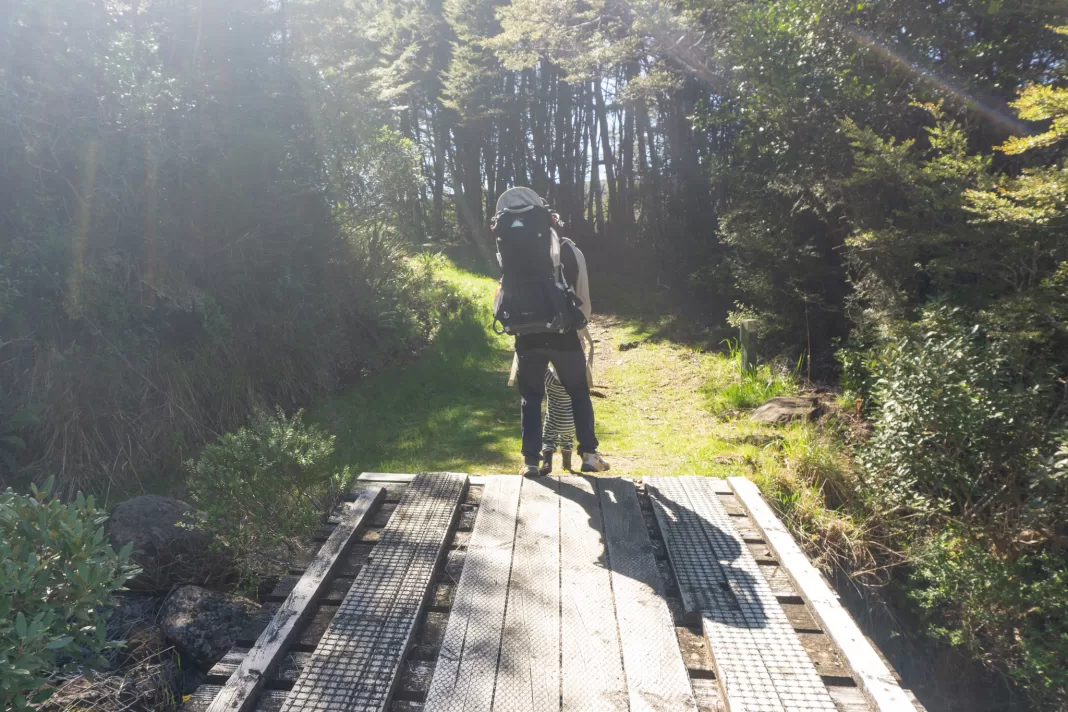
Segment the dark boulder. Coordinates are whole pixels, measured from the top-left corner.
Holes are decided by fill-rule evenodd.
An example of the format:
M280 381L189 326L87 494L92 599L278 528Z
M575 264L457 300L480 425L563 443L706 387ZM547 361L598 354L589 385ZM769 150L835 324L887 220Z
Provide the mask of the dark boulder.
M224 587L231 582L234 575L231 554L213 545L212 536L198 525L196 510L189 505L171 498L154 495L143 495L114 506L107 527L113 546L117 551L131 541L134 547L133 560L143 570L140 575L127 584L132 589L155 591L165 591L177 585L192 584Z
M260 607L252 601L235 595L212 591L196 586L189 585L178 588L165 601L161 610L160 622L167 639L184 658L191 660L202 668L210 667L223 657L234 645L241 631Z

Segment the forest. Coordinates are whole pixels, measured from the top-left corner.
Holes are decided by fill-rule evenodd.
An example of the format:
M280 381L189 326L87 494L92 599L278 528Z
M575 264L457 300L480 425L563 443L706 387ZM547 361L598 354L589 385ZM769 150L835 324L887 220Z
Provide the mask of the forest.
M424 352L453 315L469 307L442 279L432 253L463 248L491 271L496 259L489 224L498 195L511 186L530 186L546 197L593 263L668 296L670 316L712 349L744 319L755 327L761 364L831 389L854 420L846 484L809 471L804 484L826 509L857 524L870 558L831 557L844 580L878 589L918 630L992 672L1028 709L1068 710L1068 64L1068 7L1053 0L143 0L0 0L0 483L23 492L50 479L64 501L83 491L108 504L129 495L201 488L225 466L201 449L252 423L275 422ZM818 548L834 537L795 518L796 532ZM790 491L772 498L789 515Z

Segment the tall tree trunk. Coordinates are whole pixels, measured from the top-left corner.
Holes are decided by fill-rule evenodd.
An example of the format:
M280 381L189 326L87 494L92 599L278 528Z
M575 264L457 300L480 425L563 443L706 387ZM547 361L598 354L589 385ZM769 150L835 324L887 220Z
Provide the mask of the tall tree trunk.
M574 158L575 173L574 177L577 196L578 212L580 216L588 210L587 205L593 205L587 202L587 165L589 145L588 120L588 113L585 107L585 88L579 90L575 104L579 112L576 124L576 129L578 136ZM592 224L592 213L587 213L587 222Z
M623 235L626 241L632 241L634 236L634 111L632 106L623 108L624 116L622 134L622 151L623 155L620 194L621 211Z
M594 82L597 111L603 150L603 164L605 168L608 191L608 207L609 225L618 225L619 221L617 217L619 212L619 208L615 169L612 149L610 145L610 134L601 81L596 79ZM600 188L597 194L600 195Z
M444 206L444 190L446 159L446 147L448 142L449 132L442 110L438 107L435 117L433 134L434 138L434 174L432 186L432 197L433 201L432 214L432 233L435 240L443 240L445 235Z
M454 144L454 149L448 152L450 160L454 187L454 197L457 214L458 225L462 233L477 250L487 265L492 268L496 263L493 252L490 247L490 236L486 225L481 216L481 191L476 188L473 194L470 188L472 180L468 174L471 161L465 153L470 147L465 145L467 137L464 130L457 127L455 134L457 139Z
M598 114L595 103L595 93L591 91L590 98L590 118L589 125L591 150L590 189L591 221L595 224L597 233L604 235L604 224L602 204L602 187L600 173L601 160L599 154L599 131Z

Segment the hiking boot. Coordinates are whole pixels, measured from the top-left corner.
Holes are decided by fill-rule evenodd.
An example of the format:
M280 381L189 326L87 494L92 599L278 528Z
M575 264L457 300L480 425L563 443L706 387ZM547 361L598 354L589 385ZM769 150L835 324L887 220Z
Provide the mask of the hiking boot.
M538 474L544 476L550 474L553 468L553 458L554 450L544 450L542 453L542 463L538 470Z
M596 452L586 453L581 456L582 459L581 472L604 472L610 470L610 465L603 458L600 454Z
M568 472L572 471L572 450L561 450L561 466L563 471Z
M537 477L542 474L539 470L538 466L536 465L525 464L522 468L519 473L521 476L528 477Z

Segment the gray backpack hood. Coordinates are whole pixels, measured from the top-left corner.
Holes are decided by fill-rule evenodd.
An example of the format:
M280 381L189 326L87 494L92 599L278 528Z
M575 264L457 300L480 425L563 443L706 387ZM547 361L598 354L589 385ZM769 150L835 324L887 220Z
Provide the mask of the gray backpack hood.
M548 208L546 201L532 189L527 187L515 187L507 190L501 195L496 204L496 214L500 215L505 212L516 213L525 212L536 207Z

